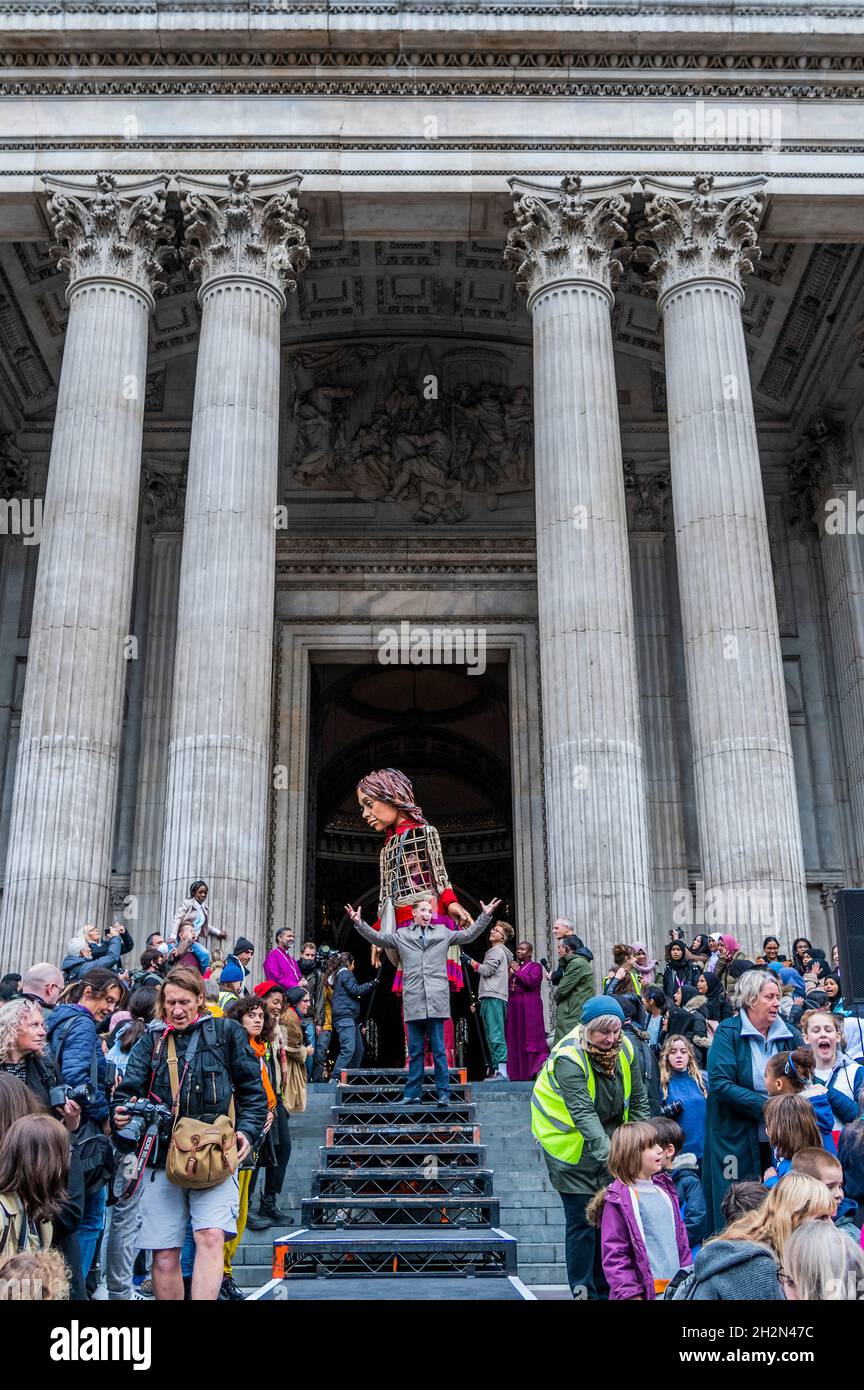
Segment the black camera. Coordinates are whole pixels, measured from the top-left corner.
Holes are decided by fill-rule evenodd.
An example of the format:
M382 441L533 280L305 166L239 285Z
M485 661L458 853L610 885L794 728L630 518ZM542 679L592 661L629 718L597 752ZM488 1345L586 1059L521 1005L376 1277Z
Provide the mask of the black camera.
M122 1107L132 1118L123 1128L115 1130L115 1143L119 1149L134 1150L140 1146L149 1127L155 1124L158 1129L159 1139L166 1140L170 1138L173 1125L173 1112L170 1107L145 1099L139 1099Z
M684 1106L681 1101L676 1100L661 1106L661 1115L667 1118L675 1120L683 1113Z
M96 1097L96 1092L89 1081L76 1086L60 1085L50 1088L49 1095L49 1105L53 1108L62 1108L69 1099L82 1107L92 1103Z

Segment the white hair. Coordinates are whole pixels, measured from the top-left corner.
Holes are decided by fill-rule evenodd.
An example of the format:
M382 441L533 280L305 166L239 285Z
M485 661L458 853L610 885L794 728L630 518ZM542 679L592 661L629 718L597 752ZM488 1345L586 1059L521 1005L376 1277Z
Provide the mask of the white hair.
M788 1276L795 1282L799 1301L864 1301L864 1254L852 1240L829 1221L807 1220L788 1239L783 1252L783 1263Z
M90 944L85 936L75 936L69 939L68 948L70 954L77 955L81 954L84 947Z
M768 985L776 985L779 991L780 985L775 973L754 969L744 972L739 978L734 994L734 1007L747 1009L753 1007L758 1001Z
M620 1015L613 1013L598 1016L583 1026L583 1030L586 1036L592 1033L607 1030L615 1024L621 1025L621 1020Z

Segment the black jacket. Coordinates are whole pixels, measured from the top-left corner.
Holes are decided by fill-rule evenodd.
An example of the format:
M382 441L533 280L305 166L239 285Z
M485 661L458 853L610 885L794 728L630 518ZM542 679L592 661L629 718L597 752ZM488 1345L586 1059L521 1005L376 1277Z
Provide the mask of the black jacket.
M338 972L333 983L333 992L331 1006L331 1015L334 1020L340 1017L358 1018L361 1010L360 999L374 988L374 980L360 985L350 970L343 966Z
M260 1061L249 1047L246 1033L240 1024L229 1018L214 1019L208 1012L186 1030L174 1034L180 1079L184 1077L184 1058L193 1034L200 1029L199 1041L188 1074L182 1082L179 1115L197 1118L227 1114L233 1093L236 1112L235 1125L253 1144L263 1128L267 1114L267 1102L261 1079ZM155 1050L160 1043L152 1083L152 1096L169 1107L172 1103L163 1022L156 1020L131 1049L125 1073L112 1096L112 1112L133 1098L145 1098L150 1094ZM164 1146L160 1145L157 1167L164 1165Z
M633 1045L636 1056L639 1062L648 1101L649 1115L654 1116L660 1115L661 1105L659 1066L657 1058L643 1030L637 1028L628 1020L623 1026L622 1035L626 1035Z
M701 967L694 963L686 961L666 964L664 971L662 987L670 1001L674 996L679 978L686 985L695 987L698 976L702 973Z

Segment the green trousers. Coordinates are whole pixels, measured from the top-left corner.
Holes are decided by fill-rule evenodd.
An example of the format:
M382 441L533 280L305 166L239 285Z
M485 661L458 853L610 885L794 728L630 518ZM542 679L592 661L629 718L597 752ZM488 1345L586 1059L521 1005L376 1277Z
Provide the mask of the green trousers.
M486 1037L492 1066L496 1067L507 1062L507 1048L505 1032L505 1024L507 1005L504 1000L497 998L484 998L479 1001L482 1023Z

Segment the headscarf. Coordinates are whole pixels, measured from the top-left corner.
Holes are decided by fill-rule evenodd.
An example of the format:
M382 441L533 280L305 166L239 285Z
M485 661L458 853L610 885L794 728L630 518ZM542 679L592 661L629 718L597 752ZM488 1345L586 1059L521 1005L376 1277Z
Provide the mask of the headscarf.
M693 986L685 983L680 986L682 998L681 1007L683 1007L699 993L697 989Z
M404 815L419 824L426 824L422 809L415 803L413 787L409 779L400 771L390 768L386 768L369 773L360 780L356 789L359 793L392 805Z
M706 971L702 973L707 986L705 1014L707 1018L716 1022L720 1021L723 1007L726 1001L726 997L721 978L714 972Z
M786 986L792 985L796 993L803 996L806 992L806 986L804 980L799 971L791 967L784 967L780 972L780 979L782 984Z
M647 959L645 966L641 966L635 962L633 968L645 984L653 984L658 967L658 962L650 958L647 947L644 943L638 942L633 944L632 950L635 954L641 951L645 953Z
M710 949L708 936L703 933L695 936L692 945L689 949L692 956L703 956L707 959L712 954Z
M738 952L742 949L739 942L735 938L728 934L720 934L719 939L723 944L727 952L730 959Z
M693 1037L695 1030L695 1026L692 1012L687 1010L682 1006L673 1005L668 1010L666 1038L670 1037L676 1034L685 1037Z

